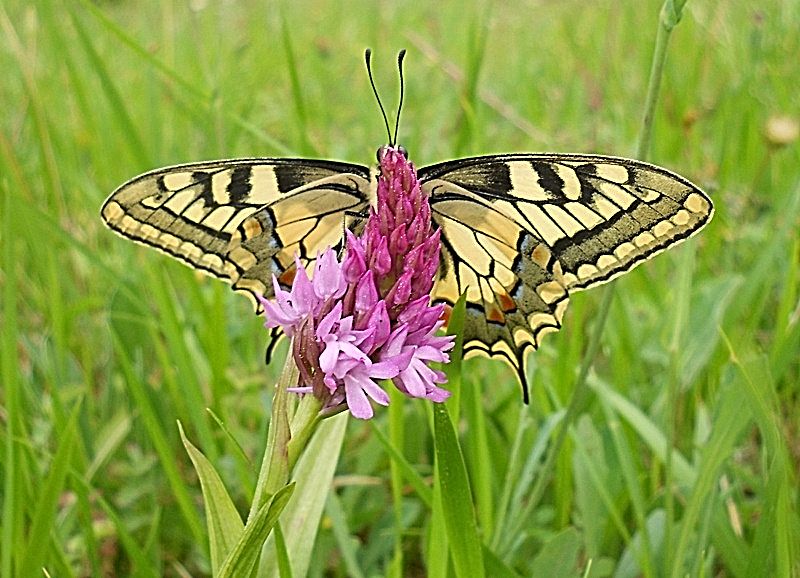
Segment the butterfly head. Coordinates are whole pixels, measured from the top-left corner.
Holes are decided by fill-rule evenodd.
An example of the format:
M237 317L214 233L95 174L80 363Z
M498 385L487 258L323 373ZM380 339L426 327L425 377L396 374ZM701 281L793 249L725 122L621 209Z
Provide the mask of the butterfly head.
M377 150L378 172L379 178L392 180L397 174L411 172L415 174L414 166L408 159L408 153L406 149L399 145L384 145Z
M392 157L393 156L400 154L405 160L408 160L408 151L401 145L392 145L388 144L382 146L378 149L376 154L377 160L379 165L382 165L387 155L391 153Z

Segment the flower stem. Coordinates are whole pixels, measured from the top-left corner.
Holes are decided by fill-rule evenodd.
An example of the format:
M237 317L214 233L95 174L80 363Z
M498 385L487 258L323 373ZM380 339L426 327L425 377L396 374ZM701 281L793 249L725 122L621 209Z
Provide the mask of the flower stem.
M300 401L291 423L291 438L287 446L288 454L288 467L290 472L292 471L303 451L317 427L323 417L320 413L322 407L322 403L318 398L313 395L304 395Z
M312 395L304 395L292 412L291 394L286 389L297 385L299 372L290 347L281 375L277 383L274 397L265 453L262 461L255 492L248 519L254 515L269 498L288 483L291 472L309 441L321 419L320 415L321 401Z
M248 517L248 522L268 499L279 489L287 483L290 472L287 447L291 436L288 417L288 395L287 388L297 383L299 373L290 349L280 377L277 384L272 406L272 410L267 439L267 443L258 478L252 504Z
M682 12L687 0L665 0L661 8L648 86L645 108L637 151L639 158L645 160L652 142L652 130L655 109L660 88L670 35L682 16ZM672 481L672 452L669 448L673 448L675 435L674 424L674 413L676 405L676 379L670 380L667 398L667 439L668 449L666 453L664 477L668 484ZM665 552L672 553L674 509L674 495L671 487L667 487L665 494L665 507L667 518L664 535ZM674 561L669 554L664 557L665 570L669 568ZM643 540L648 541L647 528L643 527ZM649 576L653 574L650 568Z

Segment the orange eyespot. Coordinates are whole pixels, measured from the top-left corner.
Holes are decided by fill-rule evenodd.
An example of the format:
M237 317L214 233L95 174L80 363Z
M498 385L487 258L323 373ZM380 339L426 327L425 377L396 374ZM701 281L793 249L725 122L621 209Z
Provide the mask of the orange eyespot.
M502 311L494 304L492 304L485 310L486 319L491 322L500 323L505 323L505 317Z
M496 296L501 309L504 312L508 312L516 310L516 303L511 296L506 293L502 293L497 295Z
M291 287L293 283L297 270L293 265L292 267L287 269L282 273L278 277L279 284L285 287Z
M445 322L445 326L449 327L449 322L451 317L452 311L452 306L448 304L445 304L443 310L441 317L441 319Z

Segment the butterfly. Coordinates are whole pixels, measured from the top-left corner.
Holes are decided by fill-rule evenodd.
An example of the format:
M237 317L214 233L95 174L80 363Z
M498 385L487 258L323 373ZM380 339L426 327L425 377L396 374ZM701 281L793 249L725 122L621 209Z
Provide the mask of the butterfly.
M463 339L464 358L479 355L499 358L511 365L520 380L527 403L526 368L527 352L538 347L544 335L560 329L571 294L606 282L697 233L713 216L713 204L706 194L686 179L663 168L640 161L601 155L521 153L470 157L418 168L421 190L429 196L434 225L441 230L441 258L431 300L453 306L463 293L466 299ZM272 276L288 287L294 275L295 254L308 267L320 250L341 244L344 226L358 231L376 197L377 169L357 164L297 158L240 158L178 165L155 170L138 176L116 189L103 204L101 214L106 224L117 233L170 255L199 270L226 281L252 298L273 296Z

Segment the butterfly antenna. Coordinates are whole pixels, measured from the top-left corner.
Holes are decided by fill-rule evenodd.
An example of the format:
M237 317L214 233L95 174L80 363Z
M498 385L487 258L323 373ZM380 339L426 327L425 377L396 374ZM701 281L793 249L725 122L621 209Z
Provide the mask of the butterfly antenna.
M376 87L373 76L371 66L371 49L367 48L365 52L365 60L370 83L382 114L389 139L391 140L392 137L387 115L383 106ZM390 142L390 145L394 146L394 142Z
M404 87L403 66L403 62L406 52L403 48L398 55L398 66L400 85L400 96L397 114L396 117L395 129L394 133L393 144L396 144L398 135L400 118L404 99Z

